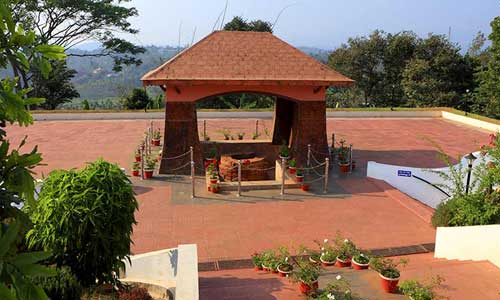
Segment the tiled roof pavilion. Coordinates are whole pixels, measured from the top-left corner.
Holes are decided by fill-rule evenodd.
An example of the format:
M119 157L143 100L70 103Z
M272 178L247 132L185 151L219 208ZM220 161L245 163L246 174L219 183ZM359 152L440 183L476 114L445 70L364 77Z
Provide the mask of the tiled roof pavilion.
M192 46L183 51L162 65L144 75L141 79L145 85L190 84L207 84L282 85L343 86L351 85L353 81L335 71L270 33L262 32L215 31L210 34Z
M186 162L168 159L182 154L193 149L194 160L200 164L210 145L206 143L200 143L199 137L195 102L219 95L245 92L266 94L274 96L275 102L272 141L264 145L259 145L259 153L251 143L245 147L234 144L234 148L227 146L221 153L237 153L237 151L251 151L262 157L272 157L282 143L288 144L298 164L305 161L305 154L310 144L312 149L319 153L328 153L326 130L326 88L330 86L347 86L354 84L352 80L340 74L306 54L269 33L255 32L215 31L155 69L142 76L143 85L159 85L166 93L165 120L165 129L160 174L170 174L181 167ZM189 169L185 168L181 171L189 174Z

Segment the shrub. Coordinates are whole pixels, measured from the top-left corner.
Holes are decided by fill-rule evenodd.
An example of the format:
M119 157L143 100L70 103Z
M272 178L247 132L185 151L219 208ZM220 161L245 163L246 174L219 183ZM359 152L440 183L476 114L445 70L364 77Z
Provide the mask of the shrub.
M430 300L440 298L437 293L437 289L441 288L445 278L439 277L441 276L437 276L430 279L428 283L424 283L414 280L406 280L402 282L399 287L400 290L404 295L409 297L414 300Z
M140 88L136 88L134 89L133 89L130 95L124 99L123 104L127 109L133 109L131 110L140 109L146 109L151 100L145 90Z
M374 257L370 259L370 268L376 271L382 275L388 278L393 278L391 279L399 278L400 276L399 266L405 266L408 262L408 260L402 258L397 261L389 258Z
M151 296L145 288L141 287L132 287L124 291L119 293L118 300L152 300Z
M76 278L67 267L63 267L61 268L56 268L56 275L53 277L37 277L33 278L33 282L37 285L43 288L48 297L52 300L71 300L80 299L82 292L82 288L80 284Z
M34 227L28 232L27 239L31 248L43 248L52 252L54 261L59 267L65 265L70 267L73 273L85 287L95 284L97 278L99 282L106 282L112 280L112 271L118 271L119 267L123 266L122 259L128 258L130 250L132 226L136 223L134 213L138 206L130 181L117 165L99 159L81 170L60 170L51 172L44 182L39 196L38 205L30 212Z

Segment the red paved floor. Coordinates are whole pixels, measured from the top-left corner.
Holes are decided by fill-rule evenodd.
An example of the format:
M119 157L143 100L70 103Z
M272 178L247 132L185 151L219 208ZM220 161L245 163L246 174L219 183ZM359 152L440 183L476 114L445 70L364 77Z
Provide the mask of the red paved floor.
M455 300L468 300L472 299L491 300L500 299L500 270L489 262L451 261L433 259L432 254L408 255L410 262L408 266L402 269L402 280L410 279L425 280L432 276L439 275L445 279L443 286L439 291L439 295ZM213 272L200 272L200 300L250 299L281 299L292 300L304 299L297 290L296 284L292 283L287 279L280 278L275 275L262 272L256 272L250 269L243 269L239 270L228 270ZM369 283L367 289L379 289L379 280L375 272L368 270L358 273ZM335 272L336 267L329 267L326 271Z

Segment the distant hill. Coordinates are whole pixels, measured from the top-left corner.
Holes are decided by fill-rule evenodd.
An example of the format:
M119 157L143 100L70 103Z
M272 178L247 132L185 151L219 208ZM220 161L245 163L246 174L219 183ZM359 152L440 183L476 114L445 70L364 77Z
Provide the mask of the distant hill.
M80 94L80 98L89 100L109 98L122 97L128 93L132 88L141 86L140 77L150 70L160 65L181 51L181 49L174 47L169 47L147 46L147 51L139 56L143 62L140 66L125 66L121 72L116 72L112 71L113 61L110 57L75 57L70 56L68 60L68 66L78 72L73 80L73 82ZM325 50L311 47L299 47L300 50L323 62L327 61L329 52ZM97 53L97 49L89 51L78 49L67 51L70 53Z

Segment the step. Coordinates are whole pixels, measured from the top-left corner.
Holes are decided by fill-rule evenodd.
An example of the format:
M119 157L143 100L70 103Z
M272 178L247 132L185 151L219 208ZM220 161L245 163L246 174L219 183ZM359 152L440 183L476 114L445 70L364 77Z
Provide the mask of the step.
M260 181L241 181L241 188L243 191L254 190L258 190L281 189L281 181L271 180L264 180ZM219 185L223 190L228 191L234 191L238 190L238 181L232 182L220 182ZM285 189L294 188L300 188L300 184L299 184L294 181L290 180L285 180Z

